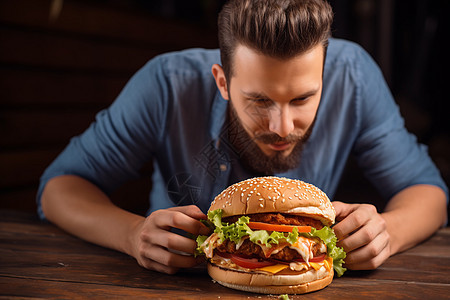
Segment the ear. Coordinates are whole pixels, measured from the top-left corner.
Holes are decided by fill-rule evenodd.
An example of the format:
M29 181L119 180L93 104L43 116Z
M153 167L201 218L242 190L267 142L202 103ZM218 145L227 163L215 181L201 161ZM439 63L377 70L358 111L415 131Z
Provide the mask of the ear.
M229 100L229 98L227 82L223 69L219 64L214 64L211 70L216 82L216 84L222 96L225 100Z

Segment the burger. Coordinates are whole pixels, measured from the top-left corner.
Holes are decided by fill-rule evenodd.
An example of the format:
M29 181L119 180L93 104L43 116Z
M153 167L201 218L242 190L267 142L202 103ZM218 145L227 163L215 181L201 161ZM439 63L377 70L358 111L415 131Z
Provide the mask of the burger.
M316 187L302 181L276 177L258 177L239 182L230 186L217 196L211 204L208 214L208 224L213 230L210 236L197 236L197 253L206 256L208 262L207 267L209 275L220 284L227 287L244 291L269 294L302 294L322 289L331 283L335 272L339 277L347 270L342 266L346 255L343 249L336 246L337 239L331 227L335 220L335 211L326 194Z

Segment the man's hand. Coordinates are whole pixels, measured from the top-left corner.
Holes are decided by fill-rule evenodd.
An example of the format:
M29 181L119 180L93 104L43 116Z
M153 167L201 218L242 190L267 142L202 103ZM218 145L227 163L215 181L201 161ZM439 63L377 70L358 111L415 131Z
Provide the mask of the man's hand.
M179 235L170 231L173 227L195 235L202 234L204 235L209 234L209 229L198 220L201 219L206 219L206 215L202 213L197 206L191 205L159 210L154 212L136 227L134 238L134 256L140 265L146 268L170 274L177 272L181 268L186 268L194 266L205 260L202 258L194 258L193 253L197 246L195 240Z
M344 248L347 254L344 265L350 269L359 270L375 269L390 257L390 237L386 227L386 223L382 215L377 212L375 206L367 204L348 204L337 201L332 202L336 211L336 220L338 223L333 228L338 239L338 245Z

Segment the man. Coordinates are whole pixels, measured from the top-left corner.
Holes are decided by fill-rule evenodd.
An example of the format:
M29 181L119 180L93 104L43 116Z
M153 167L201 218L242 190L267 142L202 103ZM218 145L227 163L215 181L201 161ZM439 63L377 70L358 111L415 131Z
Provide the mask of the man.
M192 257L196 245L194 241L172 231L177 229L193 234L205 234L209 231L200 222L214 197L230 184L251 177L269 174L301 179L321 187L332 199L349 154L354 153L361 168L388 201L384 213L378 213L373 205L334 202L338 223L334 228L341 244L347 252L346 265L352 269L373 269L382 264L389 256L414 245L429 236L446 222L447 188L425 150L405 129L397 108L379 70L365 52L354 44L329 38L332 12L328 4L320 0L290 0L282 1L232 0L225 5L219 16L219 34L220 50L189 50L160 56L152 60L133 77L113 104L98 114L97 119L84 134L74 139L43 175L38 196L39 214L70 232L91 242L127 253L135 258L142 267L167 273L196 265L202 259ZM146 218L132 214L113 205L106 195L125 180L136 177L141 166L150 160L154 161L154 169L150 211Z

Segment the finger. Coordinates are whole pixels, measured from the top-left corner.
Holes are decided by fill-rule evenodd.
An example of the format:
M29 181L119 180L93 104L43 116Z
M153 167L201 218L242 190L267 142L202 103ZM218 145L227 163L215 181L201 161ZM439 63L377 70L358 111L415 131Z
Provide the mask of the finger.
M143 240L146 242L155 244L165 248L174 250L182 252L189 254L193 254L198 244L193 240L182 236L178 234L163 230L154 230L150 236L143 236Z
M354 208L347 209L347 211L352 210L352 212L346 216L343 220L333 227L335 233L339 240L343 239L363 226L375 215L378 215L375 207L371 205L363 205L350 205Z
M346 252L350 252L356 249L364 246L368 244L373 240L380 234L385 230L384 222L379 222L377 217L376 221L375 219L370 220L367 224L352 234L343 239L338 242L338 246L343 247Z
M197 206L193 205L189 205L187 206L178 206L169 208L168 210L181 212L195 219L202 219L206 220L207 219L207 215L202 212Z
M138 261L139 265L147 269L157 271L163 273L170 274L172 275L179 271L180 268L168 266L162 264L156 261L147 258L143 258L141 262ZM199 257L197 258L196 259L196 265L200 264L205 262L205 259L203 257Z
M389 236L387 232L383 232L383 233L379 235L371 242L365 246L349 253L345 259L345 264L349 269L360 270L365 270L374 269L381 265L390 255L389 244Z
M357 209L359 205L355 204L349 204L339 201L333 201L332 204L335 210L336 214L336 221L339 221L343 219L353 212L353 211Z
M389 258L390 254L390 252L388 248L386 248L382 250L382 252L378 256L366 261L360 263L345 265L348 269L355 270L372 270L376 269L380 266Z
M179 269L180 268L170 267L148 258L144 257L140 260L138 260L138 264L147 269L157 271L162 273L171 274L175 274Z
M173 227L180 229L195 235L199 234L203 234L205 235L209 233L210 229L196 219L184 213L187 211L182 211L169 209L165 210L157 211L153 213L154 221L156 226L163 229L168 230Z
M193 256L180 254L169 251L165 248L158 246L152 246L143 251L141 256L159 263L166 266L176 268L189 268L194 266L198 264L198 262Z

